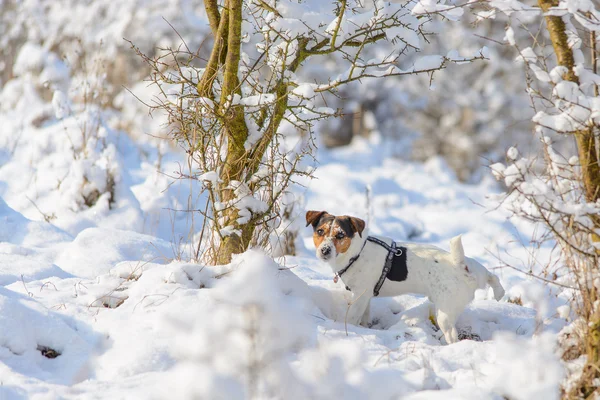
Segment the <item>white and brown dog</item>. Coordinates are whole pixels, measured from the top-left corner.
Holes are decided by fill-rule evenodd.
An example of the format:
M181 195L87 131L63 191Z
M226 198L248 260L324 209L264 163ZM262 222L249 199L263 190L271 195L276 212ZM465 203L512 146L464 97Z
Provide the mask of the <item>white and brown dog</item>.
M435 316L448 344L458 342L458 334L455 326L455 322L466 306L473 299L476 288L485 289L488 285L492 287L495 299L500 301L505 292L497 277L475 260L465 257L460 236L453 238L450 243L451 253L446 252L434 246L414 243L396 243L390 238L363 235L365 222L358 218L347 216L335 216L323 211L307 211L306 216L307 226L312 225L314 229L313 239L315 244L317 257L330 265L335 275L334 281L340 278L353 295L353 302L348 313L348 323L367 325L369 321L369 304L372 297L380 295L388 297L409 293L416 293L428 296L435 307Z

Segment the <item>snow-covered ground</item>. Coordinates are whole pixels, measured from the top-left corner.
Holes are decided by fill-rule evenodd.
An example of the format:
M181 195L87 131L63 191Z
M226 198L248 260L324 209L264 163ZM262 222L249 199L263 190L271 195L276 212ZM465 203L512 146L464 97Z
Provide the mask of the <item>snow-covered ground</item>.
M429 317L431 303L422 296L408 295L372 301L372 328L345 325L344 318L349 300L341 282L334 284L330 268L315 259L311 228L302 228L297 256L272 260L255 249L237 257L230 266L212 267L184 262L178 237L189 227L189 215L168 210L185 208L190 183L173 183L166 174L177 170L184 156L165 147L160 155L163 174L156 171L158 155L151 139L135 141L100 124L100 134L85 138L75 115L19 129L15 116L5 112L0 117L3 132L0 142L0 399L165 399L231 399L254 398L310 399L333 398L356 399L557 399L564 371L556 351L556 335L566 324L564 294L509 268L495 268L506 263L526 271L538 269L551 258L551 247L535 248L529 243L536 230L529 223L508 218L489 198L499 191L491 176L475 186L460 183L440 158L421 165L393 158L393 147L375 134L369 139L357 138L348 148L320 152L316 176L299 195L306 204L298 208L298 226L304 226L304 210L315 209L367 218L370 232L408 241L427 242L448 250L450 238L462 233L466 253L498 274L507 292L501 303L493 300L490 292L480 291L458 321L461 342L447 346ZM77 193L101 192L110 171L118 199L111 209L102 197L91 208L77 202ZM88 158L74 159L74 148L88 147ZM370 202L365 193L371 187Z

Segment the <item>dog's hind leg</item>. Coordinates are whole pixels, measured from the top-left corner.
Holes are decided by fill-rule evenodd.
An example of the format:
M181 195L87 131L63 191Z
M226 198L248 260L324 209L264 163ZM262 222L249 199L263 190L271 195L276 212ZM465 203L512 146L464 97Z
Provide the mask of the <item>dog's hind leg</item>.
M458 333L455 325L456 319L456 315L453 313L448 313L439 309L438 308L436 315L438 325L443 333L446 340L447 344L450 344L458 342Z

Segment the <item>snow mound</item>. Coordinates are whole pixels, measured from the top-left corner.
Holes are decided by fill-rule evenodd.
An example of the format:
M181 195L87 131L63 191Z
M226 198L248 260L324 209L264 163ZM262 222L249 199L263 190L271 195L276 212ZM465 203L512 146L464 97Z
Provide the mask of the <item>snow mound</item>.
M54 246L58 246L71 240L70 235L48 223L32 221L11 208L0 197L0 285L6 285L22 279L26 280L47 278L53 276L65 278L71 276L53 263Z
M71 385L89 378L88 361L93 352L94 343L98 339L93 335L87 337L82 334L82 323L48 310L36 301L6 289L0 287L0 359L15 372L43 381L65 385ZM3 384L11 383L10 378L8 382L3 380Z
M94 278L100 275L107 274L118 262L132 260L151 261L161 263L165 263L170 260L173 253L170 243L154 237L133 232L114 229L98 228L88 228L81 232L72 243L66 246L58 257L56 263L64 270L77 276L88 278Z
M48 247L57 243L70 241L72 237L65 232L47 223L32 221L28 219L7 205L0 196L0 242L12 243L18 245L34 247Z

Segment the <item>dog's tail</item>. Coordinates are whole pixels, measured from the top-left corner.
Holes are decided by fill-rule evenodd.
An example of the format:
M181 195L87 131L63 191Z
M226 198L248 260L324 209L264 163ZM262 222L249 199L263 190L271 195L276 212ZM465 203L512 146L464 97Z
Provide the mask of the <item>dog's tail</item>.
M466 266L464 250L462 245L461 234L451 239L450 244L450 249L451 259L454 266L459 267L465 266L466 271L470 272ZM485 281L493 290L495 299L498 301L505 295L505 291L499 280L497 276L490 272L482 266L481 266L487 275ZM480 279L480 285L484 284ZM482 290L486 287L481 287Z
M465 261L465 256L464 251L461 240L461 235L458 235L450 240L450 249L451 259L453 264L458 267L464 265Z
M505 291L499 280L499 278L494 274L486 270L487 274L488 274L487 278L487 282L490 287L492 287L494 294L494 298L498 301L500 301L503 297L505 293Z

